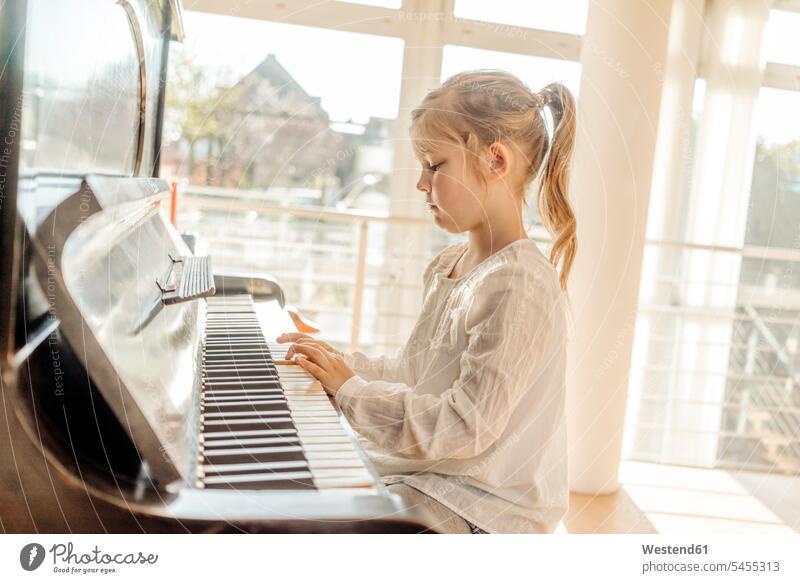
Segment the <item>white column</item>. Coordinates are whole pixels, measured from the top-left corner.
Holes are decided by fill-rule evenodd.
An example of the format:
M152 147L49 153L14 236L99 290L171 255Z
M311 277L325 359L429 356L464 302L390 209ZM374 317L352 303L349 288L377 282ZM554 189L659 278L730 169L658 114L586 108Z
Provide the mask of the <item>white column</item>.
M763 76L761 53L763 34L769 12L770 1L734 0L713 0L708 3L702 74L707 79L702 115L699 122L685 229L687 243L740 249L744 244L755 148L752 123L753 111ZM702 375L680 374L671 386L669 414L675 427L664 432L662 458L673 462L714 466L718 455L720 423L730 361L730 344L735 323L741 262L741 254L708 250L693 250L682 255L680 278L693 284L683 286L679 301L687 310L675 335L676 356L673 366L681 371L703 371ZM691 427L699 432L686 433L679 427ZM699 311L706 312L704 316L694 315Z
M670 21L668 59L661 69L663 88L649 207L646 238L652 241L683 241L686 224L684 218L687 194L686 182L692 166L694 89L699 69L701 46L705 31L704 15L706 0L675 0ZM675 380L677 346L663 340L680 334L676 317L665 317L662 313L644 309L639 312L632 352L623 457L635 451L651 456L660 453L663 441L653 429L632 430L640 422L657 423L668 418L666 402L649 401L643 410L640 406L642 393L666 398ZM674 245L649 244L645 246L639 296L639 306L669 306L674 299L676 284L667 279L679 272L682 250ZM674 370L659 375L658 383L654 383L650 368L654 365L669 365Z
M578 253L569 284L574 320L570 333L567 370L567 401L570 487L575 493L606 493L616 490L624 420L632 335L635 323L643 247L662 90L660 66L667 62L672 0L592 0L589 5L586 35L581 55L582 73L578 115L578 133L570 186L578 224Z
M418 106L428 91L440 86L443 29L446 19L441 16L452 12L452 0L405 0L402 10L415 23L405 40L400 106L394 134L394 153L390 199L390 215L430 218L425 203L425 194L415 189L421 167L413 155L409 135L411 111ZM431 219L430 229L401 224L391 224L388 228L382 279L384 284L378 291L378 318L376 325L378 340L372 353L393 353L395 347L405 342L414 320L400 320L397 314L418 314L421 305L422 275L429 259L430 234L436 227Z

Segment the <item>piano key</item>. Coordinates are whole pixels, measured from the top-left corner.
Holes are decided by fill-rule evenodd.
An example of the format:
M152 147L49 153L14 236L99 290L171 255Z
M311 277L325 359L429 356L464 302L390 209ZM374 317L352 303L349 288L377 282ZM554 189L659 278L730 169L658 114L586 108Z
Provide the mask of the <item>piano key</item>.
M250 364L233 367L230 364L221 366L212 366L206 363L207 366L203 372L203 377L207 378L215 376L240 376L243 374L269 374L278 379L281 378L272 371L265 365Z
M316 444L332 444L339 443L352 444L352 440L346 435L339 433L340 434L335 434L323 436L303 435L301 443L305 446L307 444L311 445ZM301 439L299 435L297 439Z
M224 439L212 440L204 442L204 452L210 448L249 446L254 446L276 444L300 444L300 439L298 435L293 436L273 437L256 437L236 439Z
M344 435L340 424L338 426L332 429L322 428L308 428L304 427L297 430L297 434L304 440L308 438L317 437L322 438L339 436ZM345 436L347 439L351 439L349 437Z
M292 404L289 400L276 396L269 395L265 396L247 396L243 397L231 396L222 396L208 395L201 395L201 402L207 405L217 405L221 406L226 405L254 404L265 405L284 405L291 408Z
M201 403L212 405L222 405L233 402L260 402L264 404L272 403L279 404L284 400L286 406L290 407L289 402L279 393L271 391L262 391L260 392L209 392L201 394Z
M217 476L209 477L203 480L203 485L207 488L264 489L315 489L311 472L305 471L267 474L247 474L228 476Z
M204 408L206 412L217 410L224 411L272 410L284 410L290 413L294 409L284 400L269 400L253 399L229 401L219 401L210 397L207 399L201 399L201 404Z
M222 383L235 383L242 384L247 387L252 387L257 380L270 387L278 388L282 387L280 381L277 377L273 378L266 375L257 373L252 376L244 375L231 377L229 373L225 373L227 376L203 375L201 382L203 386L210 386L224 388L231 386Z
M304 461L294 460L290 461L266 462L233 464L219 465L217 464L201 466L201 471L207 476L210 474L221 474L239 472L246 472L251 473L264 471L268 472L284 470L295 470L299 469L311 471Z
M287 436L298 435L298 432L293 428L288 429L272 429L250 430L245 430L230 432L218 432L211 434L201 434L202 441L206 443L212 443L222 439L230 439L244 437L258 437Z
M330 452L337 451L357 454L357 451L352 443L342 442L315 443L307 442L304 439L303 446L305 451L313 453L316 452Z
M207 387L222 387L251 386L262 385L271 386L275 386L275 384L264 380L233 380L227 381L207 380L202 384Z
M311 452L304 450L305 457L311 465L313 463L326 461L349 462L354 464L363 463L361 459L355 451L355 449L351 455L345 452L329 452L319 451Z
M302 447L297 446L295 451L278 451L278 447L273 451L257 453L241 453L234 449L229 453L224 455L213 452L204 452L204 456L201 461L205 465L224 465L238 463L271 462L282 461L307 461L302 452Z
M330 469L347 470L367 469L362 460L348 459L341 458L343 459L328 459L322 460L316 459L307 461L308 466L312 471Z
M211 421L220 419L224 420L247 419L255 420L260 419L265 419L269 421L276 418L285 418L290 412L288 409L282 408L277 410L268 410L254 409L243 411L225 411L221 412L215 411L205 411L203 414L204 421L207 425Z
M359 477L347 477L325 478L315 479L314 484L316 488L321 490L341 488L357 488L374 486L374 482L372 478L368 473Z
M312 428L341 430L341 426L338 421L338 418L334 419L324 418L325 419L304 418L295 420L295 425L298 429L303 428Z
M307 421L310 419L327 419L338 422L338 415L334 409L324 410L292 410L287 408L287 411L296 419L300 419L303 421Z
M223 432L237 432L253 430L286 429L295 429L296 426L289 417L272 420L269 422L262 420L258 421L246 420L224 420L216 421L203 425L203 432L207 434Z

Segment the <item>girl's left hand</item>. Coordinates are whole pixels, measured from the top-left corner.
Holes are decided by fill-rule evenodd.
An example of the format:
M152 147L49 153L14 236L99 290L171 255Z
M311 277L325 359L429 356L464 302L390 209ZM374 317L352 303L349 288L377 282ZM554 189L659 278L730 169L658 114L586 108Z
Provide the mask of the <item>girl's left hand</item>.
M329 395L334 396L343 383L356 374L349 368L340 354L328 351L305 341L304 343L293 343L292 348L296 355L295 362L318 380Z

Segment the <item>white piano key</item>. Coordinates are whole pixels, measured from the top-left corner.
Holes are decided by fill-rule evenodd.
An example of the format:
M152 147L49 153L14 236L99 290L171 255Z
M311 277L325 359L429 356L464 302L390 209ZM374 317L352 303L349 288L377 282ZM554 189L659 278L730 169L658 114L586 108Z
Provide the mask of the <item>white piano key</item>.
M296 429L264 429L262 430L244 430L228 432L216 432L208 434L201 434L202 440L206 443L214 442L221 439L230 439L242 437L260 437L283 436L290 436L299 435Z
M317 488L321 490L344 488L360 488L374 486L374 482L369 474L364 477L347 477L325 478L314 479L314 483Z
M312 454L322 452L345 452L351 454L357 454L357 451L352 443L341 442L321 443L313 443L302 440L301 444L304 448L304 450Z
M333 458L331 459L313 459L307 461L308 466L312 471L326 469L337 469L342 470L353 469L366 469L366 467L361 459L358 460L341 458L342 459Z
M360 462L361 458L357 455L357 451L351 454L344 452L306 451L303 453L310 462L326 460L341 460L352 461L353 463Z
M207 477L203 480L206 485L249 482L265 482L283 480L295 480L313 478L313 474L309 471L300 471L296 472L278 472L267 474L240 474L234 475L212 476Z

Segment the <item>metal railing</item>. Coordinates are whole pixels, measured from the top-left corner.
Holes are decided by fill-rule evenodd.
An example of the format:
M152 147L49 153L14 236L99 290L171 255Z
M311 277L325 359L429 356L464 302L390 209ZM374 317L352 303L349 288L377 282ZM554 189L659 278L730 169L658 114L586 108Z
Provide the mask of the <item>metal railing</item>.
M238 245L252 248L264 244L274 251L292 248L292 243L268 238L262 231L247 235L245 229L236 227L247 221L243 217L274 217L284 219L312 219L316 225L323 223L342 223L355 229L354 245L312 243L303 249L306 254L324 253L342 260L349 255L355 259L350 274L338 271L328 276L315 275L310 279L301 269L281 274L272 273L284 283L316 285L326 283L352 288L352 302L347 311L350 313L349 350L354 351L360 349L364 313L365 289L380 287L381 275L370 274L368 262L370 229L378 225L403 225L413 228L432 230L433 226L429 219L391 215L385 213L362 210L345 210L321 207L278 205L276 200L266 200L256 191L241 192L230 189L189 186L177 202L178 229L182 229L188 226L199 232L212 249L216 263L234 260L225 253ZM344 309L289 300L301 309L342 314ZM428 260L449 240L442 235L440 245L433 247L427 257L398 254L399 258ZM216 225L209 218L210 213L222 213L224 226ZM264 271L264 265L242 265L243 261L237 267L250 271ZM543 244L549 243L545 232L541 230L532 237ZM417 314L392 314L413 322ZM230 235L220 234L219 228L234 230ZM192 218L192 213L200 213L200 218ZM299 225L290 228L303 228Z

